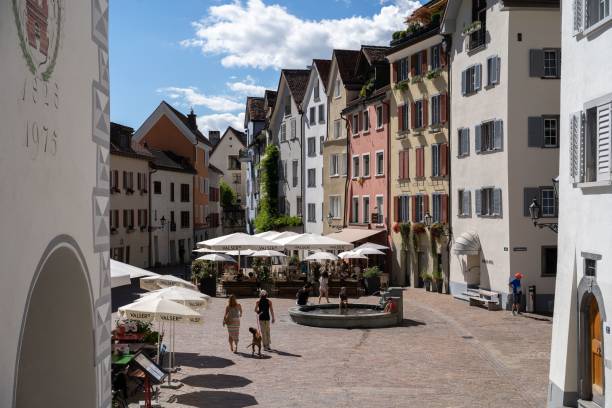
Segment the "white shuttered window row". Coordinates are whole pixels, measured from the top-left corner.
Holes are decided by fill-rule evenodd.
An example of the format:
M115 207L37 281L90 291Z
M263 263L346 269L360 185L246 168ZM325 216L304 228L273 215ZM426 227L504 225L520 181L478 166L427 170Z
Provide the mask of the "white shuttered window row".
M475 212L478 217L502 217L502 190L499 188L487 187L475 190Z

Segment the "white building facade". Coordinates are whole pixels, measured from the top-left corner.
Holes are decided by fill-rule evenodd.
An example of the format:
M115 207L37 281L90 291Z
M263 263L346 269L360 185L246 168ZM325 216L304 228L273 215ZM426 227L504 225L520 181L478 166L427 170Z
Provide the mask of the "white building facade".
M560 14L558 3L551 1L530 2L521 0L450 0L443 19L442 32L451 35L450 56L451 62L451 110L449 131L451 140L451 211L454 243L450 261L450 289L453 296L464 297L469 289L487 289L500 293L503 308L509 306L509 280L517 272L523 273L524 295L528 286L536 286L536 311L552 312L556 271L557 235L548 229L534 229L527 209L533 198L546 205L545 215L552 221L556 219L557 213L552 180L558 174L560 45L559 28Z
M303 183L304 171L302 159L304 143L303 136L303 98L310 72L306 70L282 70L280 77L276 101L270 121L270 130L275 144L279 145L280 157L279 213L291 216L303 216Z
M304 183L305 199L303 220L305 233L323 234L323 225L326 220L323 207L324 194L323 189L323 146L327 136L327 101L326 88L331 60L314 60L312 66L304 99L304 155L303 159L305 179Z
M109 265L109 142L110 114L108 52L108 1L48 2L0 1L0 52L2 75L0 79L0 192L1 224L0 235L3 282L0 286L1 333L0 338L0 407L107 407L111 405L111 283Z
M191 262L190 256L193 245L193 182L195 170L187 164L185 159L168 152L151 149L154 158L151 164L154 170L151 174L151 200L152 250L153 266L179 265Z
M610 0L563 0L562 37L563 59L561 89L561 137L559 179L560 214L559 221L559 257L552 339L548 406L556 408L565 406L612 407L612 354L611 329L608 316L612 316L612 278L609 272L612 267L612 217L610 209L612 202L612 180L610 159L612 106L612 20Z

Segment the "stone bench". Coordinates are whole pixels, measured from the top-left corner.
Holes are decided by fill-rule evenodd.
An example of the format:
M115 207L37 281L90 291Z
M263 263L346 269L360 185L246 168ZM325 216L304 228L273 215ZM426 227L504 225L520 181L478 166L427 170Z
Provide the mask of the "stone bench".
M477 289L479 290L474 290L464 293L469 299L470 306L484 306L490 311L499 309L499 293L486 290L482 289Z

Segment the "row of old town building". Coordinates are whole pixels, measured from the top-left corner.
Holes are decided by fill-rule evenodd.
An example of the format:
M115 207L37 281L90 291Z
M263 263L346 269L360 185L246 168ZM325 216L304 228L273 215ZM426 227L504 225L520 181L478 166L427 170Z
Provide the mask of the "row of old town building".
M589 330L591 319L605 320L605 299L609 298L609 278L597 276L599 271L609 268L610 238L609 196L612 177L610 164L612 93L609 0L565 0L563 18L559 0L432 0L406 19L407 30L394 33L389 46L364 45L358 50L334 49L329 59L314 59L307 69L281 69L277 89L246 100L244 130L199 132L194 114L184 115L163 101L137 131L114 123L111 131L111 257L143 267L188 262L196 242L235 231L257 232L272 229L330 235L351 243L374 242L390 247L389 255L378 260L392 284L420 287L432 279L456 298L466 298L478 288L498 293L503 307L509 306L509 281L517 271L524 275L523 285L534 291L533 310L551 313L555 305L549 397L549 406L573 405L578 398L604 401L602 347L590 348L604 336ZM221 203L220 184L228 185L236 196L222 207ZM579 347L578 359L568 358Z

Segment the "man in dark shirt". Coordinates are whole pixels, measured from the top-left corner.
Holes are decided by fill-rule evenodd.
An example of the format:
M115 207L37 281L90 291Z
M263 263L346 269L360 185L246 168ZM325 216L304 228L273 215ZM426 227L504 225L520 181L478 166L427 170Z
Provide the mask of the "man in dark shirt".
M515 315L520 314L520 310L522 293L521 284L521 280L523 276L521 272L515 274L513 279L511 279L509 285L512 289L513 296L512 313Z
M310 283L306 283L302 288L298 290L298 291L296 295L297 302L296 300L297 305L303 306L307 305L309 296L309 293L312 285Z

